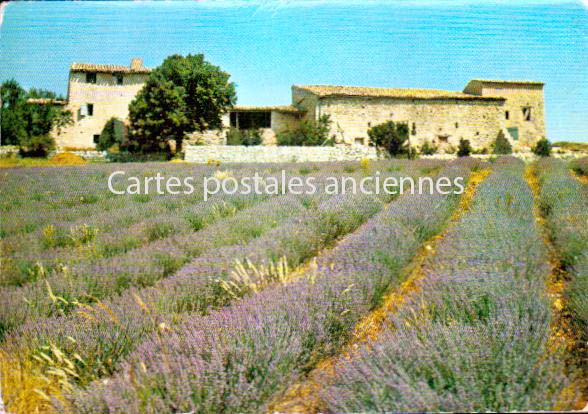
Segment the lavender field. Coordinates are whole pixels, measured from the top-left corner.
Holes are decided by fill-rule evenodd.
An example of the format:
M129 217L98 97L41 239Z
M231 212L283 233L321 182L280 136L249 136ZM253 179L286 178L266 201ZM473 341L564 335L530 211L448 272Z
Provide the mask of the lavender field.
M569 163L548 158L528 165L510 156L486 162L464 157L453 161L395 160L376 162L204 165L166 163L104 164L49 168L8 168L0 170L0 246L0 412L19 413L198 413L452 411L516 411L581 409L586 405L588 369L588 195L586 159ZM464 194L428 192L421 194L329 194L324 190L330 176L360 179L377 174L384 177L464 178ZM315 194L215 194L204 201L201 180L206 177L280 176L283 170L292 177L314 177L318 190ZM160 173L181 178L193 175L196 189L192 194L115 195L108 188L108 176L119 169L141 178Z

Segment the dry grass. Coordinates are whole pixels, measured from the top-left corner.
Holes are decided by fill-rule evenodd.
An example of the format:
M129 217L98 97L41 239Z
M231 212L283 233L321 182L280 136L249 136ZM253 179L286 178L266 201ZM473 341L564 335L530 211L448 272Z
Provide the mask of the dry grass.
M29 414L52 413L57 412L51 399L66 403L62 393L63 386L62 381L59 375L51 375L45 374L40 370L37 362L33 359L17 357L0 351L0 383L3 399L7 413L16 414Z
M65 153L60 153L49 159L43 158L28 158L10 157L0 158L0 168L30 167L54 167L78 165L84 165L88 163L86 160L72 153L64 152Z
M304 381L295 384L288 389L280 399L269 405L269 412L277 412L316 413L322 410L322 404L318 396L326 378L333 376L335 372L335 367L340 360L351 359L361 344L376 339L383 327L385 319L390 315L398 311L408 298L419 290L419 282L424 277L423 266L427 258L431 257L435 254L437 244L447 233L450 226L442 234L434 236L423 244L408 268L403 271L406 275L405 280L397 289L389 293L384 299L383 305L358 322L354 330L353 339L341 352L338 356L327 358L319 363ZM455 223L468 210L479 184L491 173L488 169L472 173L465 191L449 223Z

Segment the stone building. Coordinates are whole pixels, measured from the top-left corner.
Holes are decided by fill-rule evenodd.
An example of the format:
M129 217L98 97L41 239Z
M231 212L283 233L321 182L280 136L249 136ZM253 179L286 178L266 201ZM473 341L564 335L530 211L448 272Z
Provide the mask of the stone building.
M412 146L420 146L426 141L441 147L457 146L461 138L469 140L474 148L484 148L492 144L501 130L518 148L529 147L545 135L543 93L543 84L539 82L497 81L474 80L468 83L463 92L423 89L403 89L316 85L292 86L293 105L305 109L307 119L317 119L322 115L329 115L332 122L331 133L338 143L364 145L368 143L368 128L390 120L409 124L410 142Z
M543 87L541 82L517 81L471 80L462 92L425 89L404 89L317 85L292 85L292 105L274 106L237 106L223 116L223 130L197 132L190 135L188 141L210 144L225 144L227 129L232 128L246 129L254 127L261 129L264 145L276 145L276 134L298 128L302 120L315 121L322 115L329 115L332 122L330 134L339 145L368 145L368 129L389 120L408 123L411 146L420 146L427 141L442 148L457 147L460 138L469 139L474 148L482 148L490 146L501 130L516 148L530 147L545 135ZM66 106L74 116L74 124L54 134L59 148L93 148L106 122L113 117L127 121L129 104L142 87L151 70L144 67L141 59L132 59L130 66L85 64L75 63L71 65Z
M91 64L73 63L70 69L66 108L72 112L74 124L61 130L59 134L53 132L58 147L83 148L93 148L105 124L110 118L115 117L125 121L128 117L128 106L143 86L151 70L144 67L141 59L132 59L130 66Z

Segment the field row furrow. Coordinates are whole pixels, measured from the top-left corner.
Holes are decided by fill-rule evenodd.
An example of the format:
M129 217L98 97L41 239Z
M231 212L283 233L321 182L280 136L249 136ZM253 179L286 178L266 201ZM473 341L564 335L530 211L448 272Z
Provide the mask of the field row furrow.
M568 364L571 370L579 368L577 386L583 394L583 406L588 402L588 236L588 193L581 183L569 175L565 162L553 160L542 160L537 167L540 186L539 196L548 231L559 257L561 271L565 276L565 280L559 280L560 303L557 303L562 315L560 329L561 335L569 344Z
M397 313L389 315L385 328L377 338L359 349L351 358L337 363L334 376L325 379L326 386L319 395L328 410L345 412L366 411L497 411L552 409L562 403L569 408L572 403L563 393L569 382L564 372L558 350L549 349L551 310L546 285L549 270L545 248L533 214L533 194L523 178L524 163L513 159L501 159L495 163L495 172L479 186L470 209L436 247L436 254L425 263L419 289Z
M301 214L305 208L298 198L286 197L280 197L267 200L245 210L240 211L231 217L218 221L199 231L183 235L172 236L150 243L142 248L132 250L126 254L94 262L81 263L71 269L65 268L31 284L14 289L0 289L0 324L4 331L21 324L27 320L46 316L66 314L77 307L77 303L89 303L117 294L132 286L148 286L173 273L192 258L213 249L250 240L287 219L293 214Z
M317 266L295 280L275 283L258 293L247 295L241 300L207 315L192 313L173 329L161 329L144 341L121 367L120 372L108 380L94 383L86 390L80 390L75 397L76 412L167 412L190 411L219 413L260 410L277 393L324 357L336 351L352 332L351 328L361 315L378 305L384 292L401 277L401 270L410 260L423 241L442 228L459 198L454 195L404 195L329 252L318 259ZM449 167L444 174L451 176L467 176L465 168Z

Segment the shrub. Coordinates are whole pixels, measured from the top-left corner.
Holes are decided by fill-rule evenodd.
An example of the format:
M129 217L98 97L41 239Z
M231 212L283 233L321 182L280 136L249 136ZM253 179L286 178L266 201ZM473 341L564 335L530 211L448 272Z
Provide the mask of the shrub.
M588 157L584 157L584 158L574 160L571 164L571 167L577 174L584 175L588 176Z
M263 140L259 129L246 129L242 130L235 128L230 128L226 135L227 139L227 145L235 145L252 146L261 145Z
M438 149L438 147L426 140L423 144L420 149L420 153L423 155L433 155L437 153Z
M100 135L96 148L101 151L106 151L113 147L113 146L118 145L118 147L122 146L124 138L124 123L119 119L112 117L106 123Z
M297 130L284 132L277 135L277 144L283 146L318 146L333 145L334 143L333 139L328 136L330 129L331 121L329 115L322 115L316 123L308 121L303 121Z
M391 156L395 156L409 154L408 139L409 130L407 123L399 123L395 124L393 121L389 121L373 127L368 130L368 135L371 143L378 148L383 149Z
M460 139L457 155L460 157L465 157L470 155L472 151L471 145L469 140L464 139Z
M510 143L502 131L501 130L498 134L496 139L492 146L493 150L493 154L507 155L513 153L512 147Z
M24 157L46 157L50 151L52 151L55 147L55 143L52 137L48 134L43 134L45 135L30 136L22 139L20 149L20 155Z
M543 138L536 142L537 143L533 149L533 153L538 156L541 157L549 157L551 154L551 143L546 139L548 138Z

